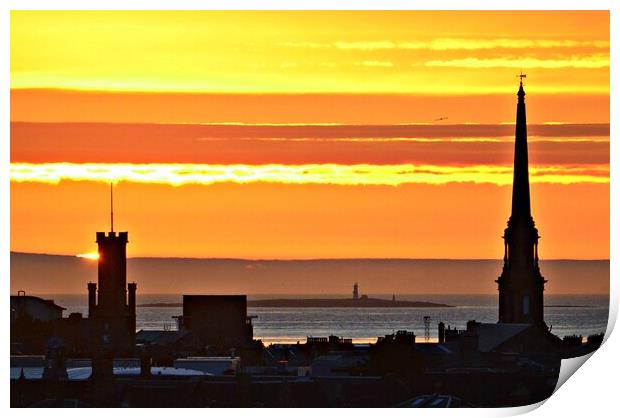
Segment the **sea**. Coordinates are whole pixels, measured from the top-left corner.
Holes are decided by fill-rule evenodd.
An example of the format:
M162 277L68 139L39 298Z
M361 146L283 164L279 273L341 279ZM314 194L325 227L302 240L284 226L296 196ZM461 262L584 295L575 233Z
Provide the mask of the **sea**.
M354 343L366 343L375 342L377 337L403 330L414 331L417 342L437 342L437 324L442 321L447 326L464 329L468 320L491 323L498 322L498 295L399 295L397 300L425 301L452 305L446 308L248 308L248 315L253 316L254 338L260 339L266 344L304 342L307 336L322 337L333 335L352 339ZM545 321L553 333L561 337L569 335L580 335L584 337L593 334L606 332L609 313L609 295L545 295ZM137 330L174 330L178 328L174 317L182 314L182 307L138 307L136 313ZM86 295L46 295L58 304L66 308L65 315L74 312L81 312L85 317L88 312ZM182 295L137 295L137 304L168 303L182 303ZM351 295L322 295L249 295L248 300L276 298L343 298ZM369 294L369 297L391 299L393 295Z

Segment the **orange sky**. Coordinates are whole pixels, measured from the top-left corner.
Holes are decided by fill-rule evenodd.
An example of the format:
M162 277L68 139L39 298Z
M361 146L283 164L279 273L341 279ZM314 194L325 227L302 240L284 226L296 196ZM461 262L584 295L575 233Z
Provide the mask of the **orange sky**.
M509 215L512 145L518 71L526 72L533 211L541 236L542 258L609 258L609 12L38 12L13 11L11 21L11 250L72 254L94 251L94 231L107 228L107 181L117 181L117 226L130 232L129 255L272 258L367 257L500 258L502 246L499 238Z
M189 185L177 188L169 186L122 183L116 189L115 229L129 231L128 255L267 258L375 257L470 258L501 258L503 249L501 237L510 208L510 187L487 184L475 186L466 184L381 186L279 185L259 183L244 185L219 184L210 186ZM67 254L96 251L95 231L109 228L108 185L83 182L67 182L58 187L34 183L11 184L11 245L13 250ZM542 258L609 258L608 184L550 185L532 185L533 211L541 237L540 252Z

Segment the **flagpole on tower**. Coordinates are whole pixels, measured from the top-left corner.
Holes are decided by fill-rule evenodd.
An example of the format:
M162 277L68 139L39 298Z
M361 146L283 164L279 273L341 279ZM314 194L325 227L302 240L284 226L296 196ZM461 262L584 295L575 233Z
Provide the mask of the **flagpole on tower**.
M113 215L113 184L111 181L110 186L110 214L111 228L111 232L114 232L113 224L114 220Z

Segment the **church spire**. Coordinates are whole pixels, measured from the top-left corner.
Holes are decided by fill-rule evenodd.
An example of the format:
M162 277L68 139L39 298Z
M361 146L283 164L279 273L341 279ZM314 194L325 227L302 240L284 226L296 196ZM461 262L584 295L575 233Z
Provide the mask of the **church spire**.
M499 323L526 323L544 325L544 313L543 296L545 280L540 273L538 254L538 232L531 214L528 166L527 129L526 125L525 94L522 81L525 75L520 73L521 81L519 85L515 137L514 174L513 183L512 210L507 227L504 232L504 264L501 276L497 279L499 294Z
M527 130L526 120L525 93L523 87L523 78L527 76L521 73L519 76L521 80L518 95L517 114L516 119L514 161L513 189L512 198L512 206L511 219L515 221L519 219L523 220L527 220L531 219L530 197L529 184L528 161Z

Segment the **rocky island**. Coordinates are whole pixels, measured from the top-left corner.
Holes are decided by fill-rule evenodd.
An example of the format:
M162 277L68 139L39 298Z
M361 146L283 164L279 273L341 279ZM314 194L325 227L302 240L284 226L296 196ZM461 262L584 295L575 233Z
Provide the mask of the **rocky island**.
M288 307L303 308L307 307L316 308L392 308L415 307L429 308L448 307L453 307L453 306L445 304L422 301L405 301L363 297L356 299L272 299L248 301L248 307Z
M268 299L250 300L246 303L248 307L284 308L292 307L290 308L402 308L406 307L427 308L438 308L453 307L455 306L445 304L423 301L412 301L396 300L395 295L390 299L371 298L366 295L359 296L357 283L354 284L352 298L288 298ZM182 303L149 303L138 305L140 307L147 307L151 308L162 307L183 307Z

